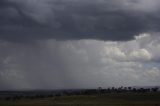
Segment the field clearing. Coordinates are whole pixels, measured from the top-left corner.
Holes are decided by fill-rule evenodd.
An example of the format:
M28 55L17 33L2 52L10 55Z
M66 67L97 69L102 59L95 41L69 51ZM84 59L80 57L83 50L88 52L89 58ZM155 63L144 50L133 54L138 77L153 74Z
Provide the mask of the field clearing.
M55 97L40 99L28 99L22 98L21 100L11 101L5 101L1 100L0 102L0 106L160 106L160 93L158 92L159 93L155 92L157 93L114 93L91 95L77 95L65 96Z

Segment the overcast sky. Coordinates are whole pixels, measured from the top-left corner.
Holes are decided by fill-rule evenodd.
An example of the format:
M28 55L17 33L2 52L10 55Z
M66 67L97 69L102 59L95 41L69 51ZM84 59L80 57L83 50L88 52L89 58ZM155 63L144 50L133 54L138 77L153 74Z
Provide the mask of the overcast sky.
M91 88L117 86L153 86L160 85L160 6L160 0L0 0L0 90L13 89L53 89L76 88Z

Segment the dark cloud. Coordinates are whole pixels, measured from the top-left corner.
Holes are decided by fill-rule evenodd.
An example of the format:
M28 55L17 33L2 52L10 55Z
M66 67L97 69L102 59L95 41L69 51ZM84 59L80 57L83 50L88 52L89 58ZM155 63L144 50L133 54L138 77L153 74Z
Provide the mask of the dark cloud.
M155 86L160 85L160 65L157 59L160 59L160 52L159 54L160 46L160 37L156 36L153 38L151 34L142 34L134 39L127 42L110 41L88 40L71 40L64 41L48 40L44 40L38 41L34 44L30 45L25 43L25 44L4 41L0 41L0 90L12 89L48 89L89 88L96 88L100 86L102 87L117 86Z
M150 32L159 31L160 26L159 21L160 20L159 15L155 13L156 9L151 11L152 8L147 8L143 6L143 2L139 5L135 2L131 2L131 0L123 0L121 4L118 0L110 0L106 1L100 0L93 0L92 2L88 0L57 0L33 0L35 1L29 0L1 0L0 3L0 39L10 40L11 41L29 41L37 39L47 39L51 38L63 40L68 39L91 39L114 40L128 40L133 39L135 35L141 33L146 32ZM132 5L129 7L126 6L125 3ZM136 7L137 5L140 7ZM137 12L136 8L138 8Z
M158 13L160 12L160 0L0 0L0 77L0 90L13 89L36 89L81 88L96 88L100 86L105 87L112 86L116 86L159 85L160 75L160 64L159 66L160 54L159 52L160 48L160 17Z

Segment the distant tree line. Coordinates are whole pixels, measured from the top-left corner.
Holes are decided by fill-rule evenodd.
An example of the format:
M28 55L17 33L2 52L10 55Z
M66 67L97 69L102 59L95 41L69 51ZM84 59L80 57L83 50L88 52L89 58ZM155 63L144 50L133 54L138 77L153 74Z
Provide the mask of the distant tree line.
M114 93L125 93L129 92L138 93L144 93L155 92L159 92L159 88L158 87L150 88L140 88L128 87L124 87L123 86L116 88L117 87L112 87L105 89L104 89L101 87L100 87L97 89L89 89L83 90L72 92L65 92L62 94L67 95L86 95L99 94Z
M89 89L77 90L69 91L71 90L66 90L58 93L48 94L43 94L27 95L19 95L7 97L0 97L0 100L13 101L15 101L23 99L32 99L30 100L36 99L51 98L55 98L55 99L65 95L69 96L74 95L91 95L100 94L115 93L125 93L129 92L138 93L144 93L155 92L159 92L159 88L158 87L150 88L138 88L130 87L126 87L120 86L122 87L112 87L105 89L104 89L101 87L100 87L96 89Z
M126 87L120 86L122 87L115 88L117 87L106 88L108 89L102 89L100 86L98 89L94 89L86 90L82 93L87 95L90 94L98 94L113 93L126 93L126 92L141 93L154 92L158 92L159 90L159 88L158 87L150 88L140 88Z

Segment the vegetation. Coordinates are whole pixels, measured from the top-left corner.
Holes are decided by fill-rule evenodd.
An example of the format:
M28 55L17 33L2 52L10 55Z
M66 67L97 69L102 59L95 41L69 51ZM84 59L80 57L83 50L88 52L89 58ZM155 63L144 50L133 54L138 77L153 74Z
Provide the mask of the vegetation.
M0 106L160 106L160 93L157 89L153 88L149 90L147 89L142 88L134 90L136 89L132 88L124 88L123 90L121 86L121 89L116 88L102 89L103 88L88 90L83 90L71 92L66 92L66 91L62 93L63 92L54 95L50 94L51 95L43 95L27 96L23 96L7 97L5 98L0 100Z

